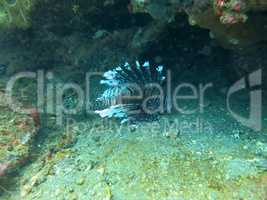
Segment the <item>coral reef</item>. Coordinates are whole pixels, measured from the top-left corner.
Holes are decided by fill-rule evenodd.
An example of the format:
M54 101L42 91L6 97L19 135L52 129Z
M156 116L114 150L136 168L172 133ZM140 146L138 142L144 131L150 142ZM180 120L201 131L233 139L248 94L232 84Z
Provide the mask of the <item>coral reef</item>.
M207 0L201 1L197 0L193 1L171 1L167 2L163 1L148 1L132 0L131 3L133 12L146 12L156 19L168 22L173 20L175 15L179 12L186 12L189 17L189 23L192 25L197 25L203 28L209 29L211 32L211 37L217 39L224 47L238 50L249 49L252 45L262 41L267 41L265 24L267 19L266 14L261 12L267 10L266 1L260 1L228 0Z
M266 14L262 13L258 13L250 14L248 18L243 15L238 18L233 17L228 14L221 14L221 16L216 16L213 9L209 8L202 13L190 13L189 20L193 25L197 24L199 26L203 28L209 29L210 31L211 38L213 38L220 42L220 44L226 48L235 50L240 51L247 51L251 50L252 46L258 43L263 41L267 41L265 25L267 20ZM245 22L239 22L242 21L247 21Z
M142 41L152 41L156 42L161 36L168 31L168 24L171 26L176 23L180 23L177 28L181 25L180 19L183 14L181 13L187 13L189 24L193 26L208 30L210 39L224 48L228 50L235 50L231 53L235 55L237 54L243 59L246 57L251 58L251 54L256 55L259 50L266 51L266 48L262 48L267 41L267 31L266 27L267 21L266 7L267 5L264 0L258 1L248 0L250 1L240 0L206 0L178 1L173 0L167 1L154 0L148 1L132 0L130 6L130 10L135 13L143 12L147 13L154 18L157 23L152 23L144 29L146 34L140 34L140 38L136 35L142 45ZM254 66L231 64L226 70L229 72L227 76L234 76L235 79L263 65L257 64ZM240 59L235 56L231 62L235 63ZM259 57L264 61L264 57L256 56Z
M164 23L173 21L178 13L184 12L188 14L190 24L199 26L210 30L212 37L217 39L224 47L240 50L241 49L249 49L251 45L262 41L266 41L266 29L264 28L267 19L266 14L261 12L267 10L266 4L264 0L255 1L251 0L246 1L242 0L190 0L186 1L178 0L170 0L166 1L160 0L132 0L128 7L129 11L133 13L145 12L149 14L155 19ZM104 1L92 2L89 4L84 1L70 2L60 6L57 1L45 2L34 0L0 0L0 27L20 27L25 28L32 24L35 28L39 27L46 22L46 29L54 29L60 32L64 32L70 25L79 29L83 27L92 28L95 20L89 20L89 17L93 18L103 12L107 17L109 12L116 8L118 4L123 4L127 1ZM160 27L156 26L155 35L151 34L152 38L156 36L160 29L164 29L164 25ZM56 15L54 19L49 16Z

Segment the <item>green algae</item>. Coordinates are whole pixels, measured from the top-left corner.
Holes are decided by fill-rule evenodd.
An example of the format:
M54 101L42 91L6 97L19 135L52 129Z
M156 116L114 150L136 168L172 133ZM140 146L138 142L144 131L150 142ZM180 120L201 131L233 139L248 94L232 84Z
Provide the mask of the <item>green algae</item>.
M36 0L0 0L0 28L6 27L11 28L25 28L29 27L31 23L30 16Z

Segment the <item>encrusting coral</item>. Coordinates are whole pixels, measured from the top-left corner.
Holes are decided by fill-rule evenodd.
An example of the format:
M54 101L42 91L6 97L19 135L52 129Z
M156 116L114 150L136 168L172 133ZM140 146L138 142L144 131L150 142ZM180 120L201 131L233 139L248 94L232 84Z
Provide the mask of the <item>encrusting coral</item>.
M265 24L267 19L266 13L262 12L267 10L267 2L263 0L256 1L250 0L192 0L188 1L174 0L169 0L168 2L161 0L132 0L130 5L130 7L133 12L145 12L151 15L154 19L164 21L166 22L173 21L177 13L183 12L187 13L190 25L197 25L203 28L211 30L211 37L219 41L223 47L238 50L247 50L252 45L262 41L267 41Z

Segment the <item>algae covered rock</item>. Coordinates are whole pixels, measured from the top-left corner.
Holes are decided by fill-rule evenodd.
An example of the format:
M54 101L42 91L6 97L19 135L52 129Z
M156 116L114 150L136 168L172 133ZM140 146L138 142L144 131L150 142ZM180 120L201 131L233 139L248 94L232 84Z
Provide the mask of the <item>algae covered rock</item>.
M28 160L33 139L37 132L37 128L35 124L34 119L30 116L25 114L21 114L15 113L6 107L3 93L0 93L0 97L2 100L0 103L0 178L6 176L8 172L12 171L16 169L23 164Z
M3 27L12 27L25 28L29 26L30 24L30 15L36 1L37 0L0 0L0 28Z
M202 28L209 29L211 32L211 37L217 40L225 48L237 50L250 50L251 46L263 41L267 41L266 35L266 24L267 16L265 11L267 10L266 1L262 0L256 2L251 0L247 1L243 0L193 0L188 1L172 0L167 1L155 0L148 1L142 0L131 0L132 12L144 12L150 14L154 19L168 22L173 21L176 14L183 12L188 14L189 24L193 25L197 25Z

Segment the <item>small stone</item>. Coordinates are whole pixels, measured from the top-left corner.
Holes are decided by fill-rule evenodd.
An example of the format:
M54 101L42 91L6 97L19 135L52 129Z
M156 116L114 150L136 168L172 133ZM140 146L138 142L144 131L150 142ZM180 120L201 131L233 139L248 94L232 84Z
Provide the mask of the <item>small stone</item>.
M99 30L94 34L93 39L100 39L108 35L109 33L105 30Z
M245 144L243 147L244 150L247 150L248 148L247 144L246 146Z
M22 188L21 192L21 196L24 197L29 194L32 190L32 187L30 185L26 185Z
M170 138L174 140L178 138L180 134L180 133L179 129L177 132L173 131L168 131L163 134L163 136L168 137L166 138Z
M100 174L104 174L105 170L105 168L101 166L101 168L100 166L97 170Z
M229 38L229 43L233 45L238 45L239 44L239 40L235 38L231 38L230 40Z
M215 37L213 33L213 32L210 31L209 33L209 37L212 39L215 39Z
M190 16L188 20L190 25L193 26L195 26L197 23L195 19L191 16Z
M85 179L86 178L82 177L78 179L77 184L79 185L83 185L85 183Z
M73 193L74 191L74 189L73 188L69 188L68 192L69 190L69 193Z
M240 135L237 133L236 133L232 136L236 139L240 139Z
M63 195L63 192L61 188L57 188L59 189L56 189L55 194L56 197L59 197L62 193Z
M130 130L131 132L135 132L137 128L136 126L132 125L131 127L130 125Z
M86 166L85 172L86 171L92 170L95 166L96 164L96 162L92 161L89 161Z
M67 199L72 200L77 200L78 198L77 194L74 193L68 196L70 197Z
M256 146L261 146L259 147L263 146L263 143L259 141L256 143Z

